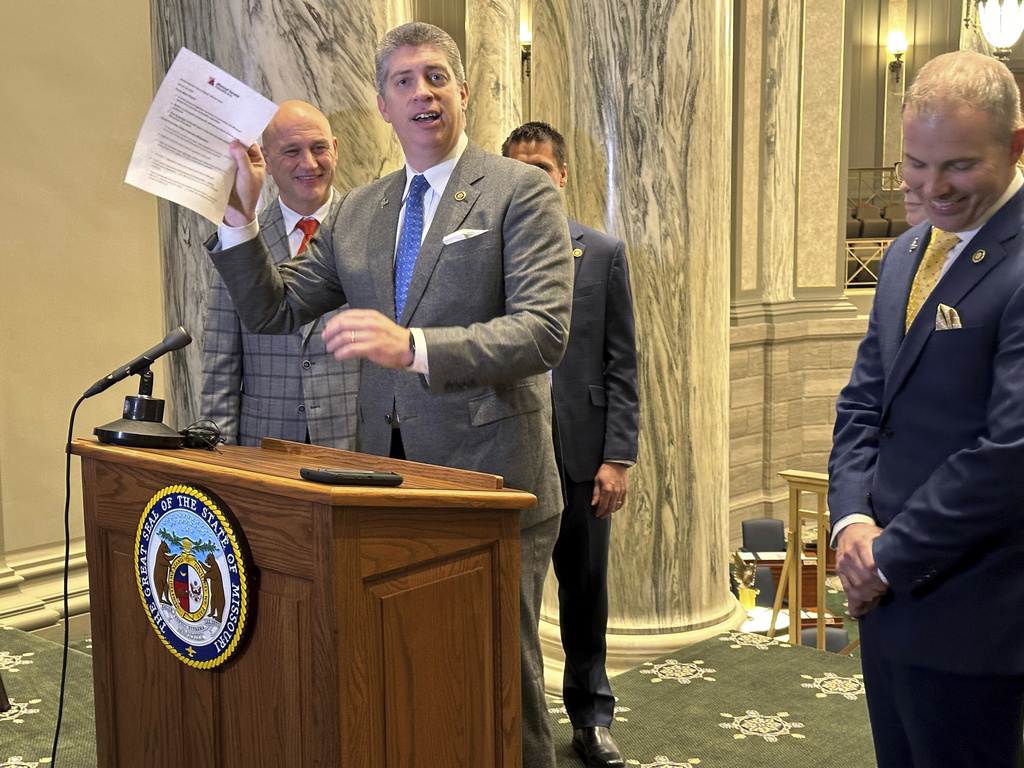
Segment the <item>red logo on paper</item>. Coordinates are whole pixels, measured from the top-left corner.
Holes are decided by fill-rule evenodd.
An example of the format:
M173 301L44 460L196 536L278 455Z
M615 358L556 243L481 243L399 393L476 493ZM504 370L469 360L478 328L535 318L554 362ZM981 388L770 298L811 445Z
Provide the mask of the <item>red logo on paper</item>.
M215 79L212 77L210 77L208 81L208 85L214 86L216 83L215 84Z

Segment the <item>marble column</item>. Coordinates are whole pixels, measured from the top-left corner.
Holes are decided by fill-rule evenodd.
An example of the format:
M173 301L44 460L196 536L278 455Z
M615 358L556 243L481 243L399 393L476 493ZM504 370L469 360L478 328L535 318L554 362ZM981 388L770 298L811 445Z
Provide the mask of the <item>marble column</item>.
M728 356L732 67L732 3L725 0L643 0L613 5L580 0L535 0L533 117L553 121L570 139L568 203L572 215L625 241L630 262L639 346L641 413L640 453L637 466L630 471L630 495L625 507L615 515L610 558L609 670L612 674L741 623L743 617L729 591L727 457ZM550 664L549 687L558 688L557 594L553 580L548 579L541 630ZM550 60L558 72L543 71Z
M244 0L151 0L155 89L182 45L227 71L275 102L298 98L315 104L327 115L338 141L339 161L334 183L340 191L367 183L400 166L403 158L394 133L377 112L372 59L377 40L391 27L411 19L411 0L391 0L379 3L351 3L340 0L277 0L267 3L249 3ZM160 201L160 227L165 285L165 310L168 326L184 325L196 340L181 353L170 356L169 424L183 427L198 417L201 346L207 291L211 267L201 244L215 230L208 221L176 205Z
M467 133L479 146L488 151L498 152L507 135L521 123L521 88L520 84L521 58L519 39L520 0L490 0L486 2L466 2L466 54L464 63L470 92L469 104L467 110Z

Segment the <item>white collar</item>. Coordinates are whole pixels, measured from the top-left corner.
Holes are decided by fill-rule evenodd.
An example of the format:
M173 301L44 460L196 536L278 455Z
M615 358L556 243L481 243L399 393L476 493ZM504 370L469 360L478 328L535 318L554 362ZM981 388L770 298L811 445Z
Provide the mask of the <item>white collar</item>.
M468 136L463 132L452 151L440 162L422 172L430 186L431 190L438 196L442 195L458 161L461 157L468 145ZM406 183L402 198L403 204L408 194L413 176L421 175L406 162Z
M298 213L285 204L279 195L278 200L282 214L285 233L290 234L295 228L298 221L304 218L313 218L322 223L328 212L335 193L331 185L329 197L325 204L318 209L311 215L307 216Z

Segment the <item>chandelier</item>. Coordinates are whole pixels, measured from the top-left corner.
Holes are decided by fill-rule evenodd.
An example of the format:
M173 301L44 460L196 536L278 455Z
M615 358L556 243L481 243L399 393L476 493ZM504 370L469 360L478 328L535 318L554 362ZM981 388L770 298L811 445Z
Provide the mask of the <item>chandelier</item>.
M986 39L995 49L995 57L1005 62L1009 61L1011 47L1016 43L1024 30L1024 0L978 0L976 4L977 23ZM964 20L969 23L970 9L968 5L968 18Z

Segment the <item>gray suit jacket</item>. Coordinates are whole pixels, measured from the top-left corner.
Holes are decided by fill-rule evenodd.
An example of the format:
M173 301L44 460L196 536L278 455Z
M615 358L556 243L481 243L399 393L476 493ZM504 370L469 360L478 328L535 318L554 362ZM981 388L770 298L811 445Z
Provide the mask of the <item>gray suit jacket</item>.
M358 442L361 451L387 456L390 446L392 409L399 414L406 456L412 460L503 475L506 486L537 494L538 509L524 511L520 522L525 528L560 513L561 497L552 441L550 388L546 371L560 363L567 342L571 310L572 258L564 210L557 192L542 171L520 162L486 153L470 143L454 170L417 258L400 325L423 328L428 354L429 378L364 362L360 384ZM323 226L306 254L275 269L260 239L212 255L245 324L260 333L287 333L347 300L352 308L372 308L394 318L394 258L397 226L405 183L404 169L346 195L330 226ZM465 229L484 230L480 235L443 244L444 236Z
M203 343L201 416L217 423L229 444L256 446L264 436L304 442L308 428L310 442L353 451L355 446L356 404L360 364L358 360L338 361L327 351L320 335L331 312L288 335L268 336L251 333L242 326L223 281L215 271L210 288ZM276 198L260 216L260 226L274 263L288 262L290 256L281 208ZM330 210L335 211L340 205L340 196L336 194Z
M639 423L635 329L628 267L623 242L569 220L574 255L575 275L570 340L562 363L554 370L552 380L563 465L568 476L575 482L592 481L602 463L615 460L632 464L636 461Z

